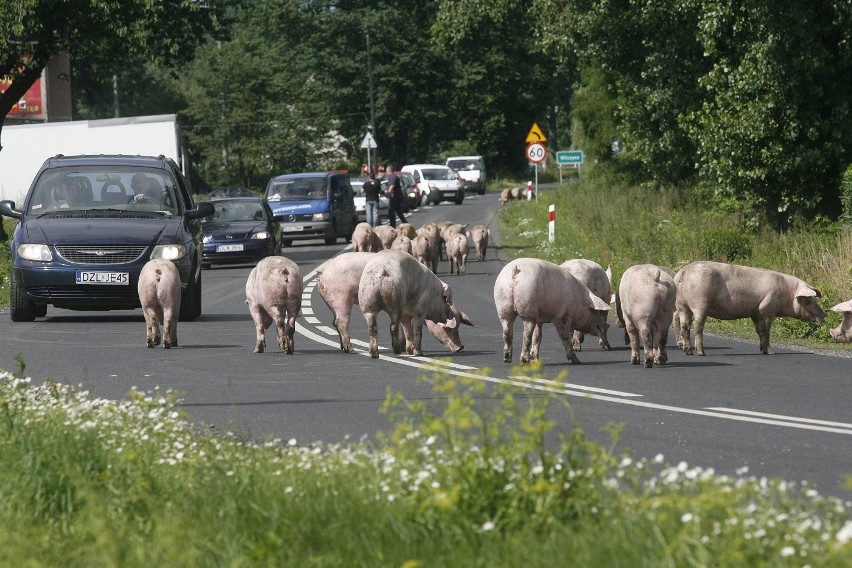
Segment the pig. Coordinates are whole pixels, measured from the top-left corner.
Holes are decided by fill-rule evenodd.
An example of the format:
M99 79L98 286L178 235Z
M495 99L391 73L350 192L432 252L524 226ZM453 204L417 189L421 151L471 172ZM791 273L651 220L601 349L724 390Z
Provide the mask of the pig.
M148 348L152 348L159 344L161 340L160 328L163 328L162 340L164 349L178 346L177 329L181 300L181 282L178 270L172 260L156 259L147 262L143 267L139 277L137 289L146 324L146 343Z
M274 322L276 326L279 347L288 354L294 353L294 342L295 322L301 308L301 303L304 286L300 268L294 261L282 256L269 256L259 261L249 274L245 289L247 303L256 328L256 340L255 353L263 353L265 349L265 336L267 328Z
M640 338L644 351L644 367L651 368L654 363L661 365L667 363L667 352L668 332L673 320L677 290L673 277L660 267L648 264L630 266L622 276L616 296L617 311L622 314L631 349L631 364L637 365L640 361L639 344Z
M341 350L347 353L353 353L349 331L349 324L353 305L358 303L359 285L366 264L374 255L370 253L349 252L338 255L326 263L319 269L318 286L319 293L332 312L334 318L333 323L339 334ZM458 325L451 329L427 319L426 324L431 334L453 353L461 351L464 347L460 338ZM465 313L452 306L454 317L464 325L476 327Z
M677 315L678 346L688 355L693 355L693 350L690 344L690 331L694 319L695 325L695 338L694 353L704 356L703 335L705 320L709 317L725 320L751 317L759 338L760 352L770 354L770 331L773 320L777 317L791 317L805 321L822 322L826 314L817 302L822 293L796 277L772 270L707 261L696 261L685 266L676 273L674 280L677 287L676 311Z
M452 234L461 233L466 233L468 225L466 224L463 225L449 221L445 221L438 224L440 240L441 241L442 249L439 253L443 259L443 253L446 249L446 243Z
M430 267L433 273L437 273L437 267L440 256L441 248L440 231L436 223L426 223L418 229L418 235L422 235L429 238L431 249L431 254Z
M530 258L518 258L505 265L496 279L493 292L496 310L502 326L504 347L503 352L504 362L510 363L512 359L513 325L519 315L523 321L523 337L520 363L525 364L538 359L541 339L542 323L553 323L563 344L567 359L573 363L581 363L573 349L572 332L576 329L596 335L604 334L608 326L601 312L609 309L609 305L598 297L566 269L545 260Z
M471 229L471 239L473 242L476 253L476 257L477 261L484 261L486 257L486 251L490 236L490 230L485 225L477 224Z
M830 329L830 333L837 343L841 343L852 342L852 300L848 300L848 301L838 304L832 307L830 310L843 313L843 318L841 324L837 327Z
M394 240L391 246L391 249L396 250L400 250L412 255L412 243L410 238L404 235L398 235Z
M378 237L384 250L389 249L397 235L395 228L391 227L388 225L380 225L373 228L374 232Z
M449 234L446 242L447 252L447 256L450 264L449 273L452 274L454 270L456 274L464 274L466 270L466 263L469 251L468 237L463 233Z
M351 240L354 252L377 252L383 248L380 240L376 235L372 227L367 222L362 222L355 226Z
M521 199L524 191L521 187L516 187L514 188L506 188L502 190L500 196L499 201L501 205L505 205L509 201Z
M415 227L409 223L401 223L396 227L396 231L398 236L405 236L412 240L417 236L417 231Z
M451 289L434 274L410 255L401 251L390 250L377 253L365 266L359 285L358 301L366 321L370 336L370 357L378 358L378 338L376 322L378 312L385 311L391 318L390 333L394 354L400 354L403 349L397 333L401 322L405 338L405 349L408 354L422 355L421 343L423 322L426 318L449 329L456 327L458 322L454 316Z
M424 234L418 234L412 242L412 250L411 254L422 264L430 269L433 273L436 272L436 259L433 254L433 242L431 238Z
M610 266L605 270L596 262L586 259L572 259L562 263L561 266L569 271L576 278L590 289L597 296L605 302L610 303L612 299L612 287L611 282L612 272ZM573 346L576 351L581 351L581 346L584 340L584 335L581 331L575 330L573 338ZM610 350L611 346L605 333L599 337L599 345L606 350ZM603 318L607 317L608 313L603 313Z

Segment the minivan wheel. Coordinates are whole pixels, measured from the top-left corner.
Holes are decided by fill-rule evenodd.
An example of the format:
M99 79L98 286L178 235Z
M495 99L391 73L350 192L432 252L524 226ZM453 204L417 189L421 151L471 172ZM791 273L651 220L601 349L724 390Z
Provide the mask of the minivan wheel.
M324 241L326 245L333 245L336 243L337 239L337 235L336 226L332 224L332 236L330 237L325 238Z
M10 314L12 322L25 322L34 321L36 314L36 305L31 301L27 300L24 293L21 289L13 270L10 277Z
M183 293L178 320L181 322L193 321L197 317L199 310L196 304L200 299L197 282L191 281Z

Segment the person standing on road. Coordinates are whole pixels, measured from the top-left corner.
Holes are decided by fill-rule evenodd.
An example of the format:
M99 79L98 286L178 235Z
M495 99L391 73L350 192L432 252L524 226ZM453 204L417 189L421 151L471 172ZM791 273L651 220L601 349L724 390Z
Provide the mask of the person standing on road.
M396 219L398 215L401 224L407 222L402 211L402 187L400 177L394 170L393 165L388 165L386 169L387 179L387 183L386 194L389 199L388 215L390 227L396 227Z
M367 223L372 227L378 226L379 222L379 202L381 186L377 180L375 174L371 172L367 180L363 185L363 191L365 198L365 210Z

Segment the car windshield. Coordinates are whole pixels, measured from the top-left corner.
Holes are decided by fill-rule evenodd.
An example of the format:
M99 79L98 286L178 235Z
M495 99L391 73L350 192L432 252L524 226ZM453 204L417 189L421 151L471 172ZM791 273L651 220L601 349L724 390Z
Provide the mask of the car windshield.
M201 220L205 223L219 223L249 221L261 221L265 219L264 211L260 201L212 201L215 213L211 216Z
M458 179L458 175L452 170L448 168L424 168L421 173L426 180L454 180Z
M476 159L452 159L454 160L449 160L447 165L451 168L455 170L471 170L482 169L480 162Z
M164 170L128 166L116 167L91 166L48 171L40 177L26 207L30 213L40 215L53 212L74 211L118 210L155 212L165 215L174 215L178 213L176 192L173 178Z
M293 179L274 180L267 191L267 197L268 201L300 201L308 199L326 199L327 191L324 178L297 178Z

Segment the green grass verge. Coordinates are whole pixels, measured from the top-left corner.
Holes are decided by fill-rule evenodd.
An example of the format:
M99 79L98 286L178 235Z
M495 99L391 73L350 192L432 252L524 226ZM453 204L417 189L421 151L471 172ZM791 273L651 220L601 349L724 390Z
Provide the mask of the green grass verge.
M296 441L255 443L205 434L184 420L172 394L132 392L125 402L92 399L84 392L54 383L36 387L19 376L0 372L0 524L0 564L7 566L159 566L365 566L768 566L848 566L852 561L852 522L842 504L801 485L744 477L733 479L682 464L669 465L661 458L637 461L590 441L576 428L551 444L554 413L572 413L568 401L547 392L532 396L518 387L492 387L481 381L432 376L434 401L410 401L390 390L384 408L397 426L374 442L348 445L299 445ZM537 378L542 368L529 366L511 372Z

